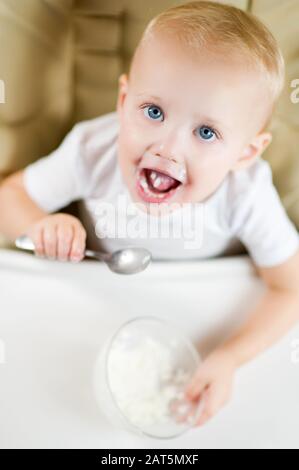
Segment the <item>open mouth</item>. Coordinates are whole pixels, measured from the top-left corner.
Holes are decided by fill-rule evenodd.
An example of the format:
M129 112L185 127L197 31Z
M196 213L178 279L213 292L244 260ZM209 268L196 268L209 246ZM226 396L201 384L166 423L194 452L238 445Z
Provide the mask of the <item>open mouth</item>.
M182 183L173 177L163 172L159 171L155 169L145 168L141 168L137 173L137 189L140 196L145 202L156 202L160 203L166 201L175 194L177 190L182 184Z

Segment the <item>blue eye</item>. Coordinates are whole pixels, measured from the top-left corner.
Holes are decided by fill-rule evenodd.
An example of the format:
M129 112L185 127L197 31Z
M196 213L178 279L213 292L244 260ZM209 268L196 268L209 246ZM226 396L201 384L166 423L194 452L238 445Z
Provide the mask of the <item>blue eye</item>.
M150 105L143 108L146 111L148 111L148 114L145 116L150 116L151 119L157 120L162 116L163 116L162 112L159 107L158 107L154 105Z
M199 129L199 133L202 139L207 140L212 140L216 135L215 131L209 127L205 126L201 126Z
M152 120L160 120L160 122L162 117L163 119L163 113L159 107L153 104L147 104L140 107L144 110L144 115ZM218 138L217 132L212 128L208 126L202 125L204 126L199 127L199 133L201 138L206 141L212 141L215 139L213 138Z

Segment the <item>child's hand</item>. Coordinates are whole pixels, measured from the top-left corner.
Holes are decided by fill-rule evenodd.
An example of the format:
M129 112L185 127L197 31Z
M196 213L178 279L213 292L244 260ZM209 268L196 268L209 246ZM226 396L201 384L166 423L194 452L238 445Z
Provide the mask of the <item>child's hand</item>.
M26 232L33 242L35 247L35 254L38 256L44 256L53 259L57 259L61 261L65 261L69 260L74 261L78 261L82 260L84 256L86 236L86 232L80 221L75 217L71 215L62 213L48 215L32 225Z
M192 378L185 388L185 395L192 403L201 402L203 399L201 411L197 420L193 425L202 425L220 410L229 400L231 396L234 376L236 369L232 356L227 352L219 349L211 353L200 365Z

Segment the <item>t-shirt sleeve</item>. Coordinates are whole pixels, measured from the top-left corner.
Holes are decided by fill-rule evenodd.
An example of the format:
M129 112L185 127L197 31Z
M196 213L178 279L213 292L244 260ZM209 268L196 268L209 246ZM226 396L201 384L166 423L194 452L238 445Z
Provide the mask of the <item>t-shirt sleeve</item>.
M255 264L261 267L271 267L283 263L299 249L299 234L295 226L288 217L287 213L283 206L277 191L272 181L272 175L270 165L265 161L261 161L258 166L258 170L252 170L252 179L247 181L249 185L248 189L240 193L239 197L236 197L231 216L230 224L232 232L241 241L248 251Z
M27 192L31 199L41 208L49 213L56 211L74 201L85 197L86 189L88 186L88 177L84 163L84 146L83 148L84 126L80 123L74 126L64 139L60 146L50 154L42 158L27 166L24 170L24 185Z

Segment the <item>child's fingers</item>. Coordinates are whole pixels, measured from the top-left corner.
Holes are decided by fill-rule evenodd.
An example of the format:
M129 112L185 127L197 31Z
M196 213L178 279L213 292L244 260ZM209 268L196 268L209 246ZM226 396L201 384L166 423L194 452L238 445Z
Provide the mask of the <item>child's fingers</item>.
M205 377L201 377L199 371L198 371L185 388L185 394L187 398L193 400L198 398L200 394L208 384L207 380Z
M72 244L74 234L74 230L72 225L62 226L64 225L59 225L57 228L57 255L58 259L62 261L66 261L68 259Z
M44 228L43 233L43 241L45 254L48 258L53 259L55 259L57 254L56 252L57 238L56 230L56 226L51 224L47 224Z
M36 255L39 256L45 256L43 240L43 229L42 227L38 227L32 234L30 237L34 245L34 250Z
M209 419L211 419L214 413L213 413L209 411L204 409L200 415L200 416L196 422L195 421L194 426L201 426L206 423Z
M86 233L83 227L79 226L74 226L74 234L71 248L70 253L70 257L72 261L79 261L84 258L85 245L86 237Z
M179 392L176 398L171 401L170 406L170 411L171 415L175 421L180 424L183 423L189 424L195 426L205 407L205 392L207 389L206 387L199 395L196 400L186 400L185 393L183 392Z
M217 398L217 391L213 386L209 386L203 393L203 405L202 409L194 423L195 426L199 426L204 424L216 414L220 407L219 398L218 396Z
M178 396L177 398L172 400L170 404L170 410L171 414L174 418L177 423L190 422L192 422L198 406L198 403L195 401L191 401L187 400L182 397Z

